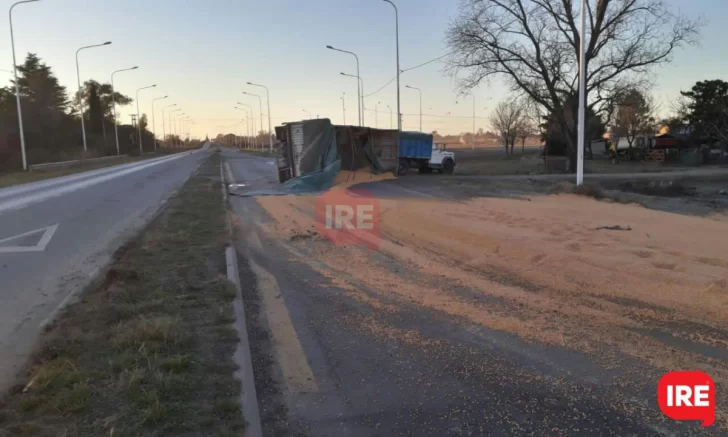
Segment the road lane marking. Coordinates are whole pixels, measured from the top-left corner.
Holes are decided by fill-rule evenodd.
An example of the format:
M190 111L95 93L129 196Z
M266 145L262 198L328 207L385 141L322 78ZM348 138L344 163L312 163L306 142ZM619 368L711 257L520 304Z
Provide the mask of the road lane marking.
M250 259L249 264L257 280L258 290L262 299L264 311L274 340L275 350L278 357L278 361L284 376L286 385L295 393L313 393L318 391L317 383L299 340L275 277L269 272Z
M288 388L296 393L316 393L319 389L315 377L306 357L275 277L269 272L254 261L252 257L248 256L248 263L257 280L257 287L271 332L273 337L276 354ZM264 249L254 228L246 235L249 246L262 253Z
M224 164L225 170L227 177L228 183L232 185L236 184L236 182L229 164L230 163L226 162Z
M54 186L66 184L93 177L111 173L141 165L165 160L170 158L170 155L138 162L116 165L99 169L87 171L75 174L48 179L40 181L21 184L0 189L0 198L16 196L21 194L50 188Z
M110 180L146 169L163 163L167 163L189 155L185 154L179 154L167 159L147 163L108 174L105 174L58 187L50 187L46 190L14 198L4 201L0 201L0 214L10 210L14 210L23 208L31 204L40 202L54 197L58 197L68 193L93 186Z
M38 252L43 252L54 235L59 225L59 223L51 226L34 230L13 236L0 240L0 245L7 242L26 237L43 232L43 234L37 243L32 246L0 246L0 253Z

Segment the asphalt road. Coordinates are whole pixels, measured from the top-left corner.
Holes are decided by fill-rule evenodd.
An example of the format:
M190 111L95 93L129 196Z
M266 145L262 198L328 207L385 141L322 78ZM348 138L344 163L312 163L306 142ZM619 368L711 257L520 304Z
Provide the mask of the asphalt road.
M55 179L0 189L0 316L0 392L7 388L30 352L43 326L71 296L90 282L109 261L114 251L145 224L173 192L195 171L210 152L206 149L87 172Z
M232 196L229 200L236 215L237 246L260 405L265 436L587 436L641 436L718 435L715 430L702 430L693 424L667 423L657 409L653 389L640 389L615 381L624 376L624 369L607 369L575 350L526 342L511 334L488 329L412 303L393 312L375 308L349 296L309 266L311 254L304 248L267 236L260 227L271 220L253 198ZM240 189L260 190L276 184L275 167L271 159L248 156L235 151L224 151L227 179L246 185ZM424 273L374 250L370 257L406 281ZM381 301L387 302L386 284L376 290L358 282L354 286ZM391 181L380 189L410 195L418 188L412 183L401 187ZM376 336L371 329L363 329L361 321L367 326L388 326ZM415 340L419 335L430 340L424 344Z

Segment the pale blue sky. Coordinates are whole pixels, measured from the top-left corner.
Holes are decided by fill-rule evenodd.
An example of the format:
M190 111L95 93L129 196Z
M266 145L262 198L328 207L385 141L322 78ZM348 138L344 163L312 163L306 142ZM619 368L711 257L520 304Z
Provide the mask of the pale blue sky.
M108 81L111 71L136 65L141 69L116 75L117 90L133 97L137 88L157 83L158 89L141 91L141 112L151 113L150 99L168 94L169 100L157 103L157 132L161 133L161 105L176 103L197 122L192 135L216 134L216 126L234 124L244 113L233 109L238 100L252 105L259 113L257 100L240 93L245 90L255 93L265 91L244 85L247 80L266 84L270 87L273 124L305 118L304 110L342 123L341 93L346 91L347 123L356 124L356 79L339 76L339 72L355 73L354 58L325 48L327 44L358 53L366 94L376 90L395 75L394 14L390 5L380 0L269 0L265 1L225 0L124 0L45 0L16 7L14 14L16 49L21 59L28 52L35 52L52 67L71 95L76 90L75 51L79 47L111 40L113 45L81 52L81 78ZM683 13L706 18L701 46L677 52L673 65L657 70L655 97L665 103L698 80L716 78L728 79L728 26L724 25L726 0L666 0ZM452 133L471 130L472 105L468 99L457 106L453 80L442 74L442 64L436 63L402 75L402 113L418 114L418 93L404 88L405 83L422 88L424 113L458 116L463 118L425 117L423 129ZM446 52L443 39L447 24L457 11L458 0L396 0L400 11L401 68L422 63ZM490 109L507 93L497 82L477 89L477 127L489 128L485 119ZM394 83L364 102L370 109L380 100L379 127L390 127L388 104L396 110L396 90ZM7 17L0 22L0 57L4 70L12 67ZM413 131L420 126L417 115L405 115L403 128ZM121 118L126 123L136 106L122 109ZM367 125L374 126L374 113L366 112ZM14 1L0 0L5 12Z

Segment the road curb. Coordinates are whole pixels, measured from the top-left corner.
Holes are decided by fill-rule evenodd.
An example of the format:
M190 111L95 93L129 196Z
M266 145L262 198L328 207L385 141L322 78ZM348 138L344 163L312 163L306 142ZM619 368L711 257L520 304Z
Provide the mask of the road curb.
M233 229L229 218L227 218L230 244L226 249L227 278L235 285L237 295L233 303L235 316L234 326L240 340L234 355L234 360L239 367L235 375L241 382L241 391L240 400L242 408L243 416L247 423L245 437L263 437L254 374L245 314L245 310L238 266L237 254L233 244ZM220 167L223 198L227 210L228 200L225 177L223 169L224 161L221 155Z
M240 283L236 250L232 247L226 248L227 278L236 285L237 296L234 302L234 308L236 316L235 328L238 333L240 341L234 355L235 362L239 365L239 370L235 373L242 383L241 403L244 417L247 423L245 433L246 437L262 437L262 428L257 398L250 346L246 323L244 303L242 297L242 288Z

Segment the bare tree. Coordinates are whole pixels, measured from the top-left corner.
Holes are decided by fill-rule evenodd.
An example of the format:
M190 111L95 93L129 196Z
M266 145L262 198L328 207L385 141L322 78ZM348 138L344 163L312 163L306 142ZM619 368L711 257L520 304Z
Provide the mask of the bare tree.
M530 137L536 136L540 134L540 126L543 118L538 104L529 99L522 99L521 102L522 111L517 130L518 136L521 140L522 150L522 154L525 153L525 142Z
M576 145L576 112L569 107L575 103L578 92L578 67L580 39L577 22L578 12L574 0L463 0L459 17L454 21L447 33L447 42L452 50L448 70L459 79L459 87L462 93L476 86L483 80L495 75L503 76L511 89L527 96L553 116L565 134L571 169L575 169ZM674 50L682 45L694 43L699 35L699 23L671 13L663 0L586 0L588 39L585 44L587 104L596 114L604 114L614 107L614 97L628 89L641 87L651 67L668 62Z
M617 103L617 107L613 131L617 137L617 142L620 137L627 139L628 145L628 153L629 159L632 159L632 150L635 139L640 136L654 133L656 122L653 115L655 106L652 98L646 91L642 91L635 89L630 89L622 95Z
M509 144L510 146L510 153L513 154L513 147L518 136L523 112L523 106L519 101L513 100L500 102L491 115L490 120L490 124L493 129L497 131L503 140L507 155L509 152Z

